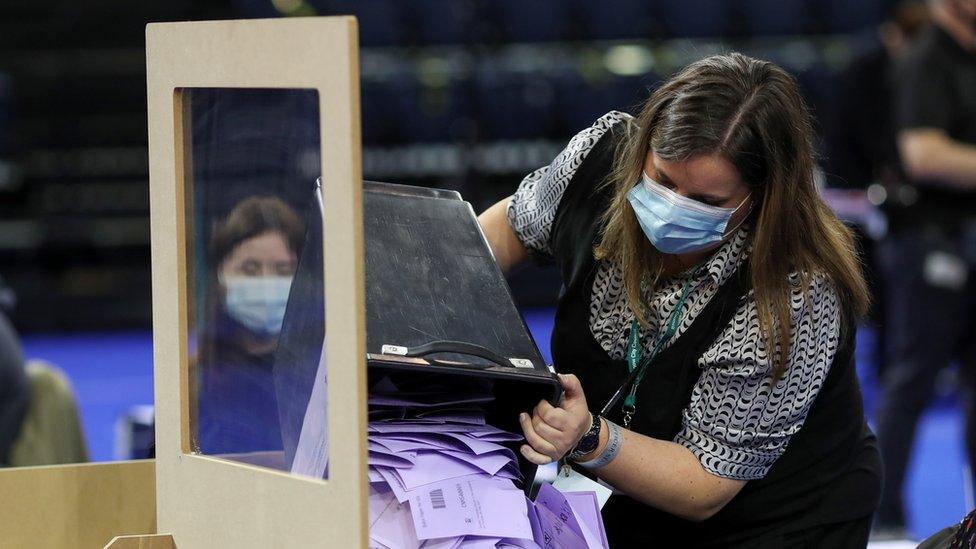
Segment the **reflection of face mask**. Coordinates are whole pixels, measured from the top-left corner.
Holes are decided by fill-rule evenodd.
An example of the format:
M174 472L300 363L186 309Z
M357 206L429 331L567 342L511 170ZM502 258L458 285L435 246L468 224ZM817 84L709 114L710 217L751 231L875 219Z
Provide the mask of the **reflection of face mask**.
M642 180L628 193L628 198L644 232L656 249L666 254L680 254L698 251L722 240L728 223L732 216L745 201L735 208L726 208L708 205L683 196L650 179L647 175L643 174Z
M229 315L251 331L263 335L275 335L280 332L292 280L291 276L277 276L273 277L229 277L224 280L226 288L226 308Z

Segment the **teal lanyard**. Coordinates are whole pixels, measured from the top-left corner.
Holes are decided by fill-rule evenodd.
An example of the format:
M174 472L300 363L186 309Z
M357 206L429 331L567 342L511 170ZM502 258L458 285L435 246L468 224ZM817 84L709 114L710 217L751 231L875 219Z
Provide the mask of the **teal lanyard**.
M623 426L627 429L636 410L636 393L639 385L643 378L648 366L656 357L665 344L674 336L680 324L681 312L686 300L695 275L694 274L684 283L679 300L667 322L665 330L654 346L650 354L642 362L641 357L642 353L640 342L640 325L636 318L632 321L628 344L627 359L630 372L639 369L622 406L623 418Z

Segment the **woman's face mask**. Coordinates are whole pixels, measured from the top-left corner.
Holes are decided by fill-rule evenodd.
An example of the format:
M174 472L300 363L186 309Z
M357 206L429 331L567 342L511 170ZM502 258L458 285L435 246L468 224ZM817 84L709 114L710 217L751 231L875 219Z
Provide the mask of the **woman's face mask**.
M681 254L699 251L724 240L728 223L733 215L747 200L748 196L735 208L726 208L708 205L683 196L652 180L646 173L642 173L642 180L629 192L628 197L643 231L656 249L667 254Z
M291 284L297 261L294 253L290 251L284 235L276 231L270 231L245 240L235 247L225 260L220 265L218 279L225 289L225 307L229 316L254 334L265 337L276 336L280 332Z
M234 276L225 278L223 282L226 288L226 310L231 317L254 333L265 336L275 336L280 332L283 320L291 283L293 276L272 276L262 277Z

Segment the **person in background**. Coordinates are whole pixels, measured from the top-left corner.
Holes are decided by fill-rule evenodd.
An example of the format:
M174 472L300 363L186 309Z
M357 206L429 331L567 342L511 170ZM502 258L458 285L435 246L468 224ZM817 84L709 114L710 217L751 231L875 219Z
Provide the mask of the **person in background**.
M898 155L892 107L894 62L904 54L912 42L929 24L928 8L923 0L901 0L889 10L887 20L877 27L860 47L850 62L837 76L837 93L835 106L825 124L824 144L825 148L824 167L828 189L824 196L831 204L831 197L839 192L850 203L855 200L859 207L851 219L846 219L857 237L858 251L863 260L872 299L868 320L875 328L874 362L879 377L885 369L887 344L884 327L884 295L883 280L878 269L876 241L884 237L884 216L874 214L876 205L888 216L897 215L898 190L905 180Z
M918 418L931 398L938 373L954 359L960 364L959 388L965 417L965 442L971 468L976 456L976 419L973 402L976 343L976 0L933 0L930 5L933 23L897 66L894 107L899 153L910 185L909 203L893 222L880 253L887 295L888 365L882 380L883 395L876 419L879 443L885 465L884 492L875 527L876 538L905 535L906 519L902 491Z
M601 511L611 547L865 548L880 490L880 462L873 435L867 426L853 360L856 319L866 310L868 297L850 232L820 199L815 186L811 118L793 78L777 65L735 53L705 58L684 68L651 93L636 117L613 110L576 135L550 165L527 175L514 193L478 217L498 263L505 272L531 255L557 262L563 278L552 337L552 356L566 394L557 407L543 401L519 418L528 443L520 448L526 458L539 465L564 458L619 490Z
M55 365L41 360L25 360L18 335L6 316L6 312L12 309L16 300L13 291L8 289L0 277L0 467L13 467L88 462L88 455L75 396L69 380Z
M274 197L250 197L236 205L213 233L209 264L213 267L206 307L207 319L196 360L199 382L199 447L201 452L211 454L274 450L282 447L272 372L275 350L291 285L304 235L303 225L297 214L283 201Z
M4 311L0 308L0 467L10 465L10 452L20 433L30 400L30 388L18 338ZM4 284L0 279L0 290Z
M837 76L837 103L828 123L825 139L826 154L825 165L829 185L833 187L864 189L875 182L893 190L904 179L897 150L895 123L892 112L894 63L905 54L910 45L929 24L929 12L923 0L901 0L889 12L889 16L860 48L847 66Z

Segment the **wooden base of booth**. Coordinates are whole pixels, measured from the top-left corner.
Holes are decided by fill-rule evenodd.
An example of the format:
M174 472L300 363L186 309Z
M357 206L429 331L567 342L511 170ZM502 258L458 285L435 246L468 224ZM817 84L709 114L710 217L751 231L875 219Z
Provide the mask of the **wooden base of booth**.
M117 536L103 549L176 549L175 542L170 534L154 534L150 535Z
M13 548L42 547L49 549L102 549L108 540L121 534L143 534L156 533L155 460L135 461L0 469L0 490L7 504L0 516L0 545ZM146 547L168 547L163 545Z

